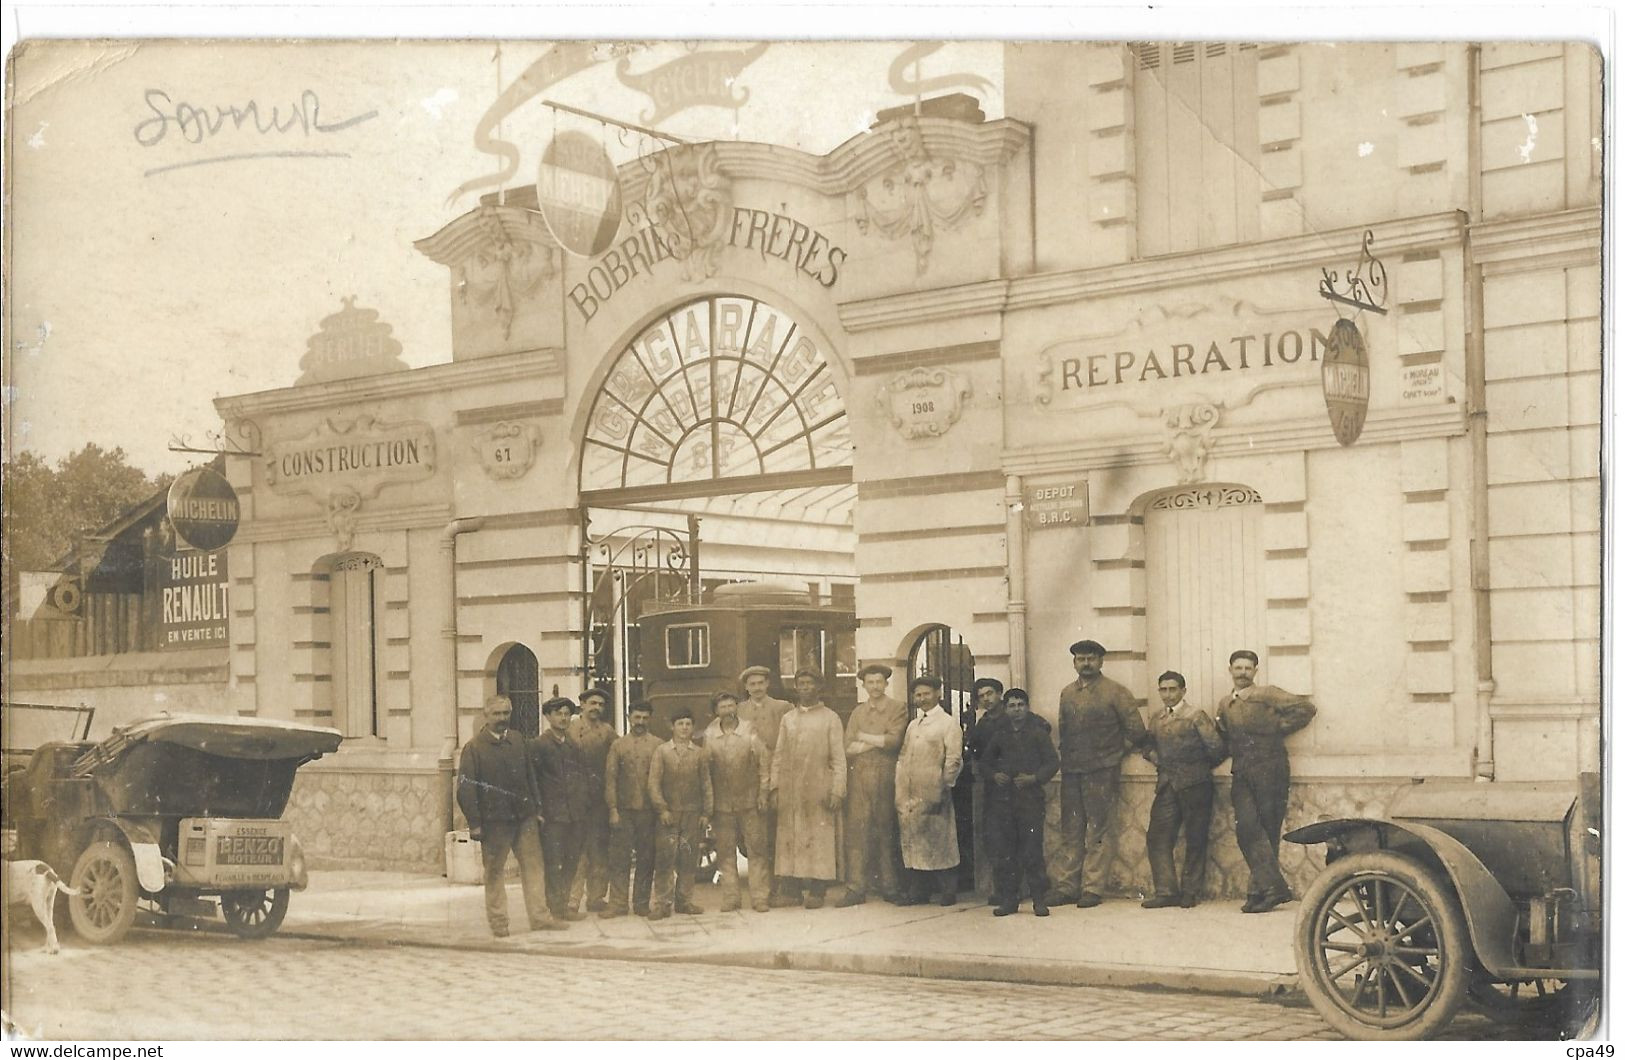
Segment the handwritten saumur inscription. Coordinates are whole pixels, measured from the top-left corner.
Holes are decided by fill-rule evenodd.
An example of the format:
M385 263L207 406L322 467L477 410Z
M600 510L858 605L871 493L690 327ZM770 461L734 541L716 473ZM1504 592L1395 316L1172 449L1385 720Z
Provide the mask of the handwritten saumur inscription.
M377 110L335 120L323 119L321 99L315 90L305 89L293 103L264 105L256 101L200 105L176 99L163 89L147 89L142 97L148 115L134 125L133 134L140 146L151 148L167 142L199 145L215 143L239 145L270 140L281 141L277 149L248 151L208 158L193 159L147 171L145 175L188 166L256 158L289 157L348 157L344 152L289 149L292 145L352 128L378 116Z

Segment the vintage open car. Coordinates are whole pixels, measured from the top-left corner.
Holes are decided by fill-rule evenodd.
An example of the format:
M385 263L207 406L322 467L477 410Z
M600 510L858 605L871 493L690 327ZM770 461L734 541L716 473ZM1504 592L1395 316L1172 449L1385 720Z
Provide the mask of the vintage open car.
M307 886L305 857L287 822L281 820L299 766L338 749L342 734L332 729L264 719L163 713L116 728L105 740L46 742L35 749L25 766L5 776L5 826L16 831L12 857L45 861L81 893L68 899L69 916L78 934L91 943L114 943L126 934L143 902L161 916L213 916L217 906L230 930L242 937L264 937L278 929L286 913L290 892Z
M1301 987L1327 1023L1352 1039L1409 1040L1430 1037L1444 1028L1468 1000L1492 1016L1533 1026L1539 1036L1570 1037L1587 1033L1598 1008L1602 957L1601 786L1598 774L1587 773L1577 783L1423 782L1398 792L1386 818L1325 820L1287 833L1289 842L1326 845L1326 867L1304 895L1295 930L1295 954Z

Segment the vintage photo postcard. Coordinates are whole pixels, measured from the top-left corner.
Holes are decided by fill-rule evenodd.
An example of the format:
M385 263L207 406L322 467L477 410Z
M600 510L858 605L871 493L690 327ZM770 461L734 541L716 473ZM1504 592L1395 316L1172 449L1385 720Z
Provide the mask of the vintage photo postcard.
M1179 39L1166 30L1137 40L24 41L8 55L5 152L4 1033L18 1042L256 1040L1554 1040L1603 1034L1603 54L1589 41Z

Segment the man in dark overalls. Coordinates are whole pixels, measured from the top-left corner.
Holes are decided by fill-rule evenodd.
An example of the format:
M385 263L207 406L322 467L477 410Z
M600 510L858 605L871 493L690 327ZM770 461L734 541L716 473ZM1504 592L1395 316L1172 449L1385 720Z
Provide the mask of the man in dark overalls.
M1033 914L1042 917L1050 915L1045 901L1046 871L1043 850L1044 810L1044 787L1061 769L1048 721L1031 713L1028 693L1016 687L1004 692L1004 721L994 729L983 751L982 764L988 787L989 827L987 839L995 860L994 891L998 899L995 916L1007 916L1018 910L1024 879L1033 897Z
M567 732L574 705L567 697L553 697L542 704L543 731L529 741L544 820L541 837L546 870L546 893L550 913L559 920L578 920L584 915L570 908L569 897L582 851L591 807L587 766L579 746L568 739Z
M1142 753L1158 770L1146 841L1155 894L1141 903L1144 908L1195 907L1205 884L1214 787L1212 767L1224 758L1223 741L1212 718L1202 708L1185 701L1186 683L1182 674L1166 670L1157 680L1162 709L1154 712L1148 724L1151 741ZM1181 828L1185 835L1184 872L1176 876L1174 852Z
M1060 839L1062 845L1056 892L1050 901L1075 900L1080 909L1101 905L1112 858L1111 819L1118 799L1121 764L1125 752L1138 749L1148 737L1137 703L1127 688L1100 673L1106 650L1098 641L1082 639L1069 648L1078 680L1064 687L1059 702L1059 751L1062 763Z
M1305 727L1317 713L1311 700L1272 686L1254 684L1259 658L1253 651L1238 650L1230 656L1230 672L1235 688L1220 701L1216 726L1227 741L1232 759L1232 799L1235 813L1237 841L1250 869L1248 900L1242 907L1243 913L1263 913L1294 899L1279 868L1278 853L1281 830L1285 817L1290 781L1290 765L1284 737Z

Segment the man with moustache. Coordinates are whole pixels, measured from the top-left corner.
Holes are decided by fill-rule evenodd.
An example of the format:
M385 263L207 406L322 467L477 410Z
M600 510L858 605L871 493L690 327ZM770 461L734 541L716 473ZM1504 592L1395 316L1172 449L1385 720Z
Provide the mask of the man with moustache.
M681 914L699 914L703 910L693 900L694 873L699 847L715 805L707 750L693 742L693 711L683 706L671 716L672 739L660 745L650 761L649 796L657 816L655 875L649 921L665 919L675 911Z
M739 676L739 683L745 697L739 703L739 717L742 725L749 725L766 749L770 759L776 749L781 721L794 708L790 703L768 695L772 672L767 666L755 665L744 669ZM777 877L774 873L773 859L776 853L778 809L770 803L769 808L762 813L762 820L766 849L763 855L770 880L773 896L778 897L780 889Z
M828 883L837 879L837 818L845 798L847 776L842 725L838 716L822 702L822 676L808 668L796 673L797 708L782 718L771 768L770 783L779 814L774 870L781 884L780 896L769 904L792 905L803 900L806 909L822 908Z
M855 707L846 724L847 798L845 810L846 894L835 903L839 909L865 903L872 876L878 881L882 896L893 903L900 899L899 860L896 837L895 784L896 763L907 721L906 705L885 694L892 670L883 664L869 664L858 673L869 699Z
M611 831L609 899L606 908L597 915L605 920L628 914L628 877L635 871L631 896L633 913L648 917L654 871L656 816L649 794L651 760L662 742L648 730L653 708L646 702L631 703L628 715L630 731L615 741L606 758L604 787Z
M1070 649L1078 679L1061 691L1059 709L1059 747L1062 775L1060 832L1064 846L1059 887L1050 902L1075 899L1079 908L1095 907L1102 903L1113 853L1110 838L1111 817L1118 799L1121 764L1125 752L1142 746L1148 734L1134 698L1125 687L1100 673L1106 649L1098 642L1086 639L1074 643Z
M1232 799L1236 820L1236 838L1249 868L1250 885L1243 913L1264 913L1294 899L1279 868L1278 851L1290 785L1290 765L1284 737L1307 726L1318 710L1309 699L1272 686L1255 684L1258 662L1256 653L1243 649L1230 655L1230 673L1234 688L1219 702L1217 727L1227 740L1232 760Z
M596 687L585 690L580 696L581 712L572 718L567 732L568 738L580 751L585 768L588 799L583 839L583 851L570 892L569 905L570 910L581 909L585 899L585 912L596 913L605 909L608 880L609 822L604 792L605 765L610 748L616 738L615 728L605 720L610 700L607 691Z
M497 695L487 700L483 710L485 725L462 749L457 778L457 802L468 822L471 839L481 844L486 913L492 934L501 939L509 935L508 906L504 875L510 851L518 859L526 912L532 930L563 930L566 926L553 919L546 900L542 849L538 834L540 803L533 767L524 736L510 729L512 706L507 696Z
M714 807L712 826L721 877L722 912L738 911L744 896L738 880L738 852L745 849L750 860L748 885L751 905L756 912L768 912L771 888L771 873L761 815L767 805L771 765L768 753L750 725L738 718L738 697L725 690L712 696L713 717L704 734L704 745L709 757Z
M569 908L569 897L577 865L580 859L589 809L588 773L579 748L566 735L574 704L566 697L553 697L544 702L541 710L544 730L530 741L543 814L542 844L547 876L546 887L549 908L555 919L576 920L584 916Z

